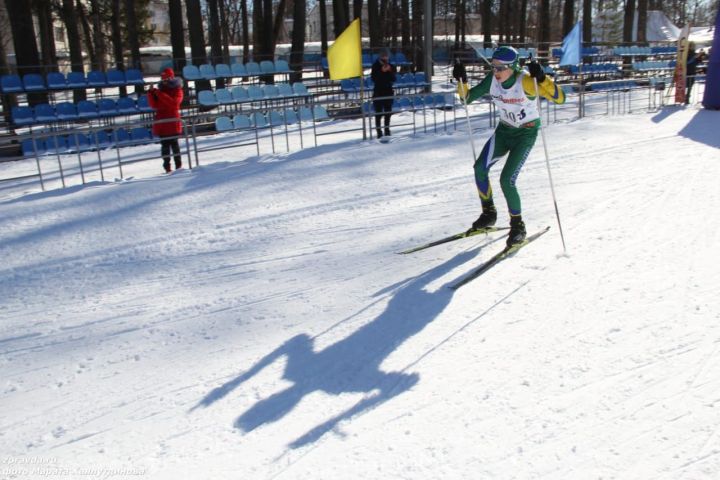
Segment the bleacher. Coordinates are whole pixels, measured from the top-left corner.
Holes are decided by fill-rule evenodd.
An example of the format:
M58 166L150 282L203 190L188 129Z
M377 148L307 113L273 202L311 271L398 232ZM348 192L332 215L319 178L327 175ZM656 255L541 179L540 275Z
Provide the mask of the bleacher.
M268 84L263 86L255 85L245 86L236 86L229 88L222 88L214 90L203 90L198 92L198 103L205 107L215 107L224 105L228 105L276 100L300 99L305 100L311 96L306 87L302 82L298 82L291 84L285 83L272 85Z
M152 113L153 109L149 106L146 95L142 95L136 100L131 97L121 97L117 99L103 98L96 101L87 100L81 101L76 104L71 102L61 102L54 105L45 103L32 106L20 106L12 107L11 116L13 124L20 127L50 124L60 122L72 122L94 120L98 119Z
M130 69L124 72L119 70L97 71L91 71L86 74L82 72L70 72L66 75L58 72L51 72L45 76L33 73L23 75L22 79L18 74L9 74L0 76L0 92L4 94L15 94L45 92L52 92L66 90L144 85L145 81L141 72L135 69Z
M293 73L286 60L277 60L273 61L265 60L260 62L234 63L230 65L221 63L214 65L210 64L194 65L186 65L182 71L182 76L186 81L209 80L215 80L219 78L231 79L235 78L254 77L258 77L268 75L288 75Z

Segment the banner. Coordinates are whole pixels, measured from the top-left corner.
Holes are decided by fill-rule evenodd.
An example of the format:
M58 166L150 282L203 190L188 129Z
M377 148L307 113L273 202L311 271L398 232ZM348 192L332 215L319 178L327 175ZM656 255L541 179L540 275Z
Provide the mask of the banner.
M356 18L337 38L333 44L328 48L327 55L330 77L331 80L339 80L343 79L361 77L363 72L362 65L361 31L360 26L360 19Z
M675 100L676 104L684 104L686 97L686 83L687 73L686 66L688 53L690 25L688 24L682 29L678 39L676 64L674 73L675 95Z

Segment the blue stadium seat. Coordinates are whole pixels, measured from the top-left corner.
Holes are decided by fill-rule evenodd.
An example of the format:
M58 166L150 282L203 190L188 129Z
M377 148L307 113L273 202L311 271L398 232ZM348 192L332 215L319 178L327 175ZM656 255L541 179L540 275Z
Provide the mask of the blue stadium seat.
M30 125L36 122L35 120L32 107L24 106L15 106L17 107L12 107L11 112L12 120L15 125L22 126Z
M24 88L26 92L34 92L43 91L47 90L44 79L40 74L31 73L23 76L23 80Z
M252 128L252 123L248 115L238 114L233 117L233 124L235 129L247 129Z
M251 119L252 123L255 128L263 128L268 127L268 123L266 117L260 112L256 112L252 114Z
M131 114L135 114L139 112L136 103L134 99L130 97L120 97L117 101L117 109L119 114L125 114L129 115Z
M21 145L23 156L28 156L43 155L47 152L46 148L45 143L42 139L34 139L30 138L28 139L22 140Z
M299 115L300 121L313 121L313 117L312 112L309 107L305 106L301 106L299 110Z
M234 77L230 67L226 64L222 63L220 63L215 66L215 72L217 77L228 78Z
M211 106L213 107L218 105L218 102L213 91L207 90L202 91L198 92L198 101L201 105L206 106Z
M260 69L263 74L274 74L275 72L275 67L272 61L266 60L264 60L260 62Z
M352 80L353 79L342 79L340 82L341 90L346 94L353 94L357 92L357 88L355 84Z
M284 114L285 122L286 124L291 125L299 122L299 120L297 114L293 109L288 108L284 110Z
M129 132L125 128L120 128L113 132L114 143L120 146L129 144L131 141Z
M233 76L236 77L242 77L247 76L247 72L243 63L233 63L231 67L231 71Z
M275 85L271 85L269 84L264 86L263 87L263 93L266 98L271 99L280 97L279 89Z
M56 113L55 108L49 104L43 103L44 104L39 104L34 107L34 114L36 123L50 123L54 122L58 120Z
M398 110L411 110L412 108L412 104L409 98L405 97L403 97L394 102L394 107Z
M110 86L122 86L127 84L126 79L125 73L123 71L115 69L111 69L106 71L107 83Z
M98 118L97 104L91 101L84 100L77 103L77 109L79 118L88 120Z
M239 103L248 101L249 99L247 91L244 87L236 86L231 89L231 94L235 103Z
M68 150L67 139L63 136L53 136L47 138L46 142L47 153L63 153Z
M80 133L73 133L67 137L68 150L72 152L81 152L88 151L92 149L90 142L88 139L87 135Z
M200 75L203 79L212 80L217 78L217 75L213 66L209 64L203 64L199 66L199 71Z
M259 101L264 100L264 92L262 88L262 87L254 85L250 86L247 88L249 99L252 101Z
M143 85L145 82L141 71L137 69L129 69L125 71L126 84L131 85Z
M98 71L90 71L87 75L87 86L90 88L102 88L108 85L106 76L104 72Z
M18 93L23 92L23 84L19 76L14 74L4 75L0 78L0 87L3 93Z
M269 124L272 126L280 126L285 124L285 122L281 112L274 110L269 113Z
M151 131L147 128L143 127L136 127L131 129L130 133L130 137L134 144L140 144L149 143L153 141L152 135Z
M415 85L418 86L424 86L429 85L429 83L424 72L416 72L414 77L415 79Z
M216 131L221 132L233 130L234 126L232 120L228 117L223 116L215 118L215 125Z
M277 84L276 86L278 90L278 95L281 97L294 97L295 95L290 84L284 83L280 83L282 84Z
M87 88L87 83L84 72L68 72L66 82L68 88Z
M88 135L89 142L93 148L98 149L102 149L107 148L112 145L112 141L108 133L104 130L96 130Z
M119 114L117 105L115 101L107 98L103 98L98 101L98 112L99 116L104 117L115 116Z
M150 106L148 100L147 95L141 95L137 100L136 104L137 108L140 113L153 113L154 109Z
M192 81L201 79L202 77L199 70L197 66L191 65L187 65L183 67L182 74L183 78L188 81Z
M318 105L313 108L313 116L315 121L319 121L330 120L330 117L327 111L324 107Z
M48 89L53 90L62 90L67 88L67 84L65 76L61 73L57 72L51 72L47 74L46 79Z
M274 69L276 73L288 74L293 72L290 68L288 62L284 60L276 60L274 63Z
M231 93L228 89L223 88L215 90L215 95L216 99L219 104L231 104L235 102Z
M292 85L293 89L293 90L297 96L304 96L302 97L310 96L310 94L303 82L297 82Z
M75 104L70 102L63 102L56 104L55 108L58 120L63 121L72 121L78 119L78 114L77 109Z
M262 74L260 67L260 65L256 62L251 62L253 61L246 63L245 66L246 71L249 76L258 76Z

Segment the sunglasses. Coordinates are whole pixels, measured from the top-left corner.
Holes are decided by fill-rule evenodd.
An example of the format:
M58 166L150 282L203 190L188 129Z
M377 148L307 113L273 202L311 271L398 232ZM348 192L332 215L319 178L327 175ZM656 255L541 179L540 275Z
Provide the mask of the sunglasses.
M492 69L497 72L502 72L509 69L511 67L504 65L492 65Z

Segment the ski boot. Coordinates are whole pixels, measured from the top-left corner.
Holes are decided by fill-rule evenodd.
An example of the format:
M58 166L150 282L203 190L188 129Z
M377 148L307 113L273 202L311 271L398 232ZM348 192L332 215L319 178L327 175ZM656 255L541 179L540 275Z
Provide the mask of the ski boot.
M497 212L495 207L493 203L484 203L482 213L477 220L473 222L472 226L470 230L480 230L489 227L494 226L497 219Z
M526 230L525 225L520 215L515 216L511 216L510 223L510 230L507 241L507 246L510 247L514 245L522 243L526 237Z

